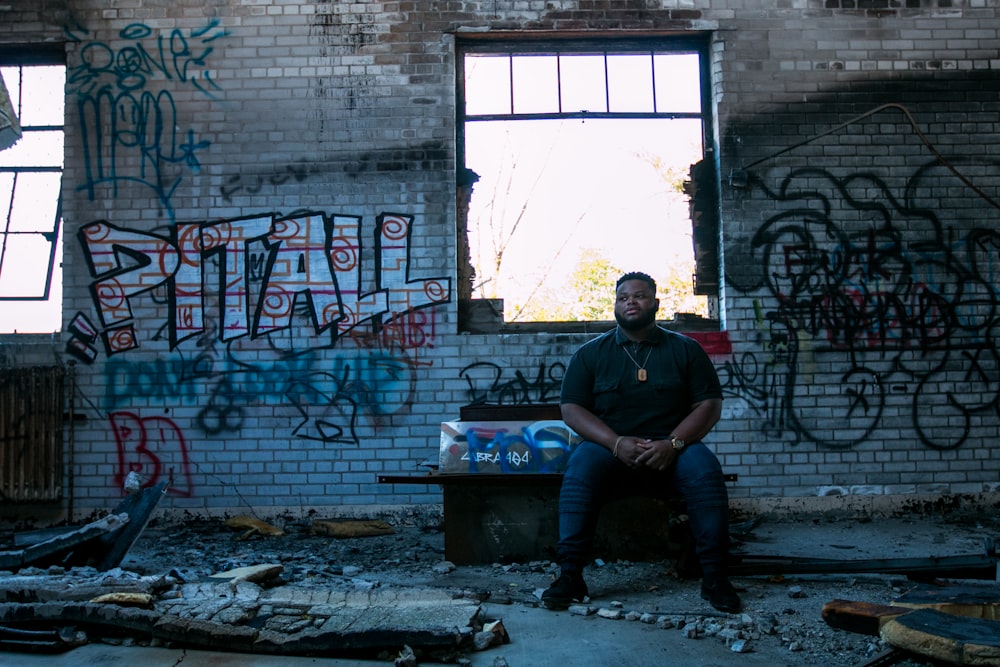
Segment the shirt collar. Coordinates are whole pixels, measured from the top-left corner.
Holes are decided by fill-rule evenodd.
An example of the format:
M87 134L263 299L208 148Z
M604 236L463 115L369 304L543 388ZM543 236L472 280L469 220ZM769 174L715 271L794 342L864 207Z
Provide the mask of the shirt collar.
M656 345L663 341L667 336L666 331L657 325L651 337L643 342ZM620 326L616 326L615 333L615 342L621 347L627 343L633 342L624 333Z

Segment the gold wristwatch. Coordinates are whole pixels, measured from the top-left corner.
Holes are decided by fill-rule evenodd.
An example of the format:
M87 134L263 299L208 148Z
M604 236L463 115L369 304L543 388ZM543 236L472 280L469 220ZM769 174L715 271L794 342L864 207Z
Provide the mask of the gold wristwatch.
M684 448L686 444L684 440L676 437L671 437L670 442L673 449L679 452Z

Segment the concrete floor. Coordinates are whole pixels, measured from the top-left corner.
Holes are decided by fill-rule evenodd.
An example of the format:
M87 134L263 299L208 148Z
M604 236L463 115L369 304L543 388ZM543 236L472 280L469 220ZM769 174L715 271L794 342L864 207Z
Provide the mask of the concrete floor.
M577 667L640 667L658 665L683 665L693 667L722 667L737 664L743 667L783 667L771 653L733 654L721 642L683 639L678 634L635 622L572 617L564 612L554 613L538 609L519 608L506 610L503 623L514 638L509 645L468 655L473 667L492 667L501 656L510 667L539 667L562 664ZM78 667L94 665L109 667L334 667L391 665L393 661L355 660L278 656L274 657L144 647L114 647L93 643L56 656L38 656L0 652L0 665L7 667ZM803 665L803 661L789 661L787 665Z
M777 641L747 653L734 653L719 638L691 639L678 632L635 621L615 620L550 611L524 604L495 604L488 602L483 605L487 618L502 619L512 643L467 655L472 667L493 667L504 662L511 667L523 667L566 664L575 667L639 667L659 665L702 667L773 667L814 665L857 664L822 660L815 651L790 652ZM868 522L841 519L835 522L814 521L762 524L744 548L756 554L846 559L915 558L982 553L986 539L1000 543L1000 520L993 517L959 522L944 517L913 520L887 519ZM272 667L333 667L392 664L392 660L358 660L250 655L190 650L89 644L59 655L36 655L0 652L0 664L4 667L78 667L82 665L162 667ZM854 578L803 575L784 579L778 586L766 578L745 578L733 581L744 590L744 604L752 614L793 604L801 605L801 616L815 622L822 637L824 624L818 616L821 605L853 585ZM697 596L697 583L666 584L659 590L633 590L624 582L592 591L597 607L619 599L627 609L671 609L675 613L712 613ZM505 585L502 581L483 582L483 569L460 568L450 575L456 585L471 582L496 588ZM797 581L809 590L809 598L790 602L784 590ZM916 665L922 663L903 661L899 665Z

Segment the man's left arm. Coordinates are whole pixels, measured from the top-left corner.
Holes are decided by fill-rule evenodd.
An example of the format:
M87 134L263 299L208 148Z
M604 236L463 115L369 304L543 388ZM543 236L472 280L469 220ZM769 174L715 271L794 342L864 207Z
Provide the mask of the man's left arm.
M671 438L675 437L687 442L697 442L706 436L720 419L722 408L722 399L715 399L707 399L693 404L690 412L674 430L670 435Z
M636 465L650 467L660 471L665 470L673 464L680 452L674 448L671 442L671 438L677 438L686 442L697 442L708 434L721 417L722 399L713 398L703 400L693 404L690 412L673 430L668 438L663 440L651 440L638 444L644 450L637 458Z

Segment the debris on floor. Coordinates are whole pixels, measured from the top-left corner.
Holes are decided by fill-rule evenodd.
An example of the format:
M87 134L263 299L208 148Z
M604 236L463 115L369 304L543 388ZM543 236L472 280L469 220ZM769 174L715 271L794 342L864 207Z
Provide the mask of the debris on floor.
M15 536L15 545L22 548L0 552L0 569L15 572L27 566L43 567L51 565L70 567L77 565L91 565L104 572L118 566L148 522L166 490L166 482L128 494L111 514L82 526L22 533Z
M938 578L996 580L998 569L998 551L992 538L984 538L984 547L982 553L962 555L907 558L843 559L773 556L750 554L736 554L734 564L730 566L730 573L737 576L803 574L868 573L900 574L916 581L926 581Z
M91 568L78 568L57 577L43 571L0 578L0 627L14 634L8 637L0 634L0 649L26 648L25 639L16 632L43 632L49 649L58 645L54 638L71 627L101 636L144 636L162 645L199 649L281 655L317 656L374 655L406 645L422 655L452 653L489 648L506 636L502 626L484 625L479 601L458 596L439 588L411 587L369 589L334 583L322 587L285 585L278 578L281 566L268 566L227 573L190 583L169 575L162 577L139 577L123 570L102 574ZM478 638L483 631L492 637L485 645Z
M249 539L255 536L279 536L284 535L283 529L279 528L257 518L246 515L237 515L226 520L226 526L232 528L246 530L238 539Z
M389 519L322 520L305 511L276 517L269 523L244 516L236 525L220 520L151 523L116 567L99 571L92 551L86 566L41 562L0 574L0 650L66 652L82 643L131 644L255 653L377 659L406 666L424 661L468 663L476 651L490 651L500 661L521 650L534 631L540 594L559 571L551 560L458 566L447 560L440 518L407 513L386 515ZM554 623L571 636L609 632L602 627L632 621L646 630L667 632L664 642L708 641L740 660L770 659L784 665L924 665L929 659L886 642L879 630L915 585L911 573L942 579L969 571L960 554L976 551L984 534L1000 535L1000 520L990 515L948 525L946 538L925 522L893 521L873 526L847 519L776 524L746 523L737 557L760 551L782 554L764 574L733 574L745 606L742 614L717 613L700 596L700 581L680 576L673 557L643 561L596 557L585 569L593 603L561 615L546 610L543 623ZM884 620L875 611L852 618L844 610L836 624L820 616L822 601L855 599L891 610ZM942 554L932 565L948 566L928 571L926 554ZM849 551L858 559L814 558ZM857 568L873 568L874 574L861 574ZM985 566L977 559L973 571Z
M336 521L314 520L311 525L311 532L318 535L325 535L342 539L358 537L366 537L384 535L390 535L395 532L391 525L385 521L375 520L344 520Z
M985 586L948 584L920 586L895 599L888 606L860 601L834 600L825 605L822 612L823 619L832 627L879 637L894 649L897 656L910 654L951 665L990 665L1000 667L1000 585Z

